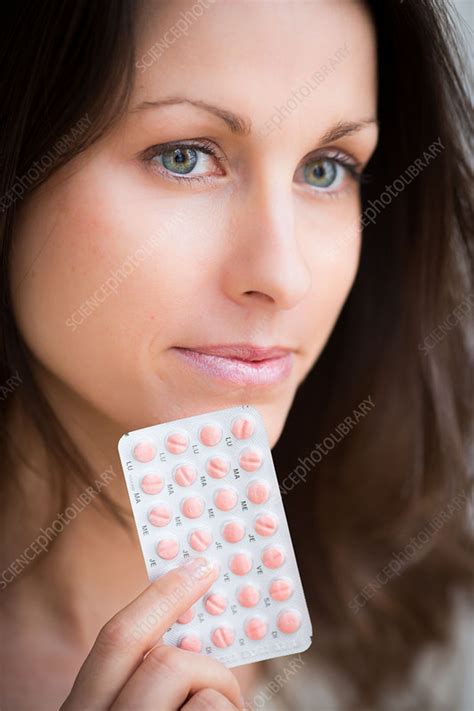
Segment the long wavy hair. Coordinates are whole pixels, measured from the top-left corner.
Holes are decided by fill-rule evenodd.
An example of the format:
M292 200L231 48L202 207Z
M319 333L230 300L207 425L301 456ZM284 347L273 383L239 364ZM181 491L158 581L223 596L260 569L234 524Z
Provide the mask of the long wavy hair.
M381 131L378 147L365 171L370 178L362 184L363 243L357 278L324 351L297 393L284 430L273 452L297 557L317 636L308 654L339 669L353 686L355 707L377 704L392 684L405 684L417 655L426 645L448 641L456 592L473 591L474 553L466 512L473 482L468 453L473 440L473 379L472 316L474 312L473 257L472 151L467 64L463 60L450 4L439 0L367 0L377 33L379 82L378 113ZM131 0L49 1L12 4L1 25L0 131L1 317L0 384L22 380L11 396L0 398L0 435L5 471L0 483L2 504L8 508L15 482L15 463L28 460L9 430L13 402L29 417L50 455L49 475L62 511L68 504L73 485L88 485L92 474L35 380L29 351L14 321L8 265L22 198L107 131L126 109L136 70L136 31L139 3ZM90 125L71 142L61 142L50 167L43 167L32 183L24 177L86 115ZM118 509L104 491L97 501L124 527L130 527L130 512ZM368 397L373 405L360 419L353 414ZM422 158L435 141L441 148L433 161ZM389 186L397 188L389 201L381 195Z

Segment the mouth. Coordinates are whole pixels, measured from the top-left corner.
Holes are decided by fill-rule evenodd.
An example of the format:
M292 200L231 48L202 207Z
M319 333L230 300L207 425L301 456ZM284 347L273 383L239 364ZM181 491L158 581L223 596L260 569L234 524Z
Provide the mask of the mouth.
M283 381L290 375L293 366L294 354L294 349L281 346L266 347L249 344L227 344L211 346L197 346L192 348L176 347L172 349L177 355L191 366L211 377L243 385L274 385Z

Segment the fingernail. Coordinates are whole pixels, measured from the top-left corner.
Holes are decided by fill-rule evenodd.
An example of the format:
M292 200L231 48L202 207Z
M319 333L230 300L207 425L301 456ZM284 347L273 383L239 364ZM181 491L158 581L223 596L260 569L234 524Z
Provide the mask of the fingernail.
M195 558L185 564L183 567L191 576L198 579L202 579L206 577L212 573L215 569L215 565L213 561L202 556L201 557Z

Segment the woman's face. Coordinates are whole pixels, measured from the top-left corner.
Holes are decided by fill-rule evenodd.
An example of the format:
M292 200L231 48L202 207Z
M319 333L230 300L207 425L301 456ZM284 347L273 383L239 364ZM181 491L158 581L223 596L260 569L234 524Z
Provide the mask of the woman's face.
M272 447L277 441L297 389L323 349L353 282L359 260L359 187L351 171L361 171L376 146L376 55L374 31L364 6L355 1L235 2L203 0L197 3L165 2L149 4L140 26L134 91L129 110L107 135L60 170L22 204L11 267L14 307L20 330L37 361L38 375L64 417L82 418L84 426L116 428L117 432L249 402L263 413ZM292 355L254 366L219 356L193 356L193 349L238 344L289 349Z

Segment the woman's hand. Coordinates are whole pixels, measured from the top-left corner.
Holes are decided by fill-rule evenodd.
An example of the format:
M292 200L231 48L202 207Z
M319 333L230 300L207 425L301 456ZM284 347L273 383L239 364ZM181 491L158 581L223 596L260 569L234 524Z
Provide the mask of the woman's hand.
M217 576L218 568L204 565L205 560L198 558L185 565L171 570L149 586L145 591L104 625L79 672L69 695L59 711L157 711L213 709L220 711L242 710L243 706L238 682L232 672L219 662L199 654L163 644L160 639L172 623L205 593Z

